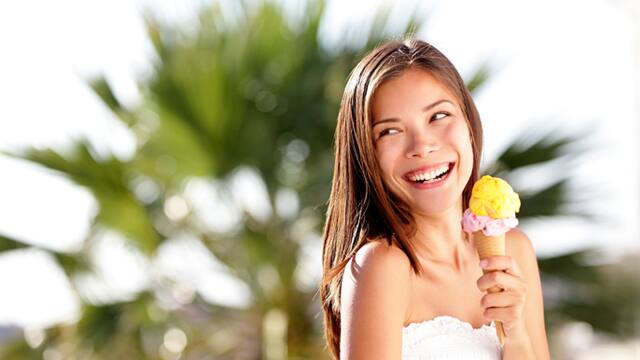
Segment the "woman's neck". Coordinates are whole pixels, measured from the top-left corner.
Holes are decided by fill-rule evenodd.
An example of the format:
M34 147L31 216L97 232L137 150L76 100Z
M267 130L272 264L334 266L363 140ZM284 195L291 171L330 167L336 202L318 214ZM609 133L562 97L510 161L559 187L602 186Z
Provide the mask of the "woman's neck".
M453 266L460 270L468 260L473 245L467 240L461 226L462 211L460 202L459 206L452 207L440 214L414 214L414 218L416 223L416 232L411 241L415 244L418 256L427 261Z

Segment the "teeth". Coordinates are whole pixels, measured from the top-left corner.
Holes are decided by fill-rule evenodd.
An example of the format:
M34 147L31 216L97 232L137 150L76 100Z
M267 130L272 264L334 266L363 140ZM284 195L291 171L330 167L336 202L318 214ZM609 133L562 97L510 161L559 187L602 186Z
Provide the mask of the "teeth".
M445 165L440 168L430 171L432 172L427 172L411 176L410 180L415 182L418 181L429 181L444 173L448 170L449 166L450 165Z

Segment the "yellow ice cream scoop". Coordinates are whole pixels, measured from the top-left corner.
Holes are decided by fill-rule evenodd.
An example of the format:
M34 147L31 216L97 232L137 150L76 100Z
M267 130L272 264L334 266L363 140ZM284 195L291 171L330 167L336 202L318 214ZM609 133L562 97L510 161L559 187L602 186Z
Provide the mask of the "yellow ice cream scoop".
M518 195L505 180L487 175L485 175L474 184L469 205L470 210L477 216L488 216L495 219L515 217L515 213L519 211L521 203Z

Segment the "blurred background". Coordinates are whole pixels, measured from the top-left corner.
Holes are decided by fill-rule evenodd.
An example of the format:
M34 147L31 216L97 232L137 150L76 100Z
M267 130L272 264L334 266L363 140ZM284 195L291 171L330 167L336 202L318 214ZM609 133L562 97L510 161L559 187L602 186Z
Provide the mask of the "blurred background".
M486 129L482 172L506 178L522 197L521 226L536 248L542 278L548 338L553 359L640 359L640 178L639 174L640 102L640 3L632 0L504 1L311 1L297 0L195 1L40 1L0 2L0 350L1 359L329 359L324 343L317 285L321 275L321 234L332 175L332 140L340 98L350 70L363 54L384 40L410 32L438 47L455 64L474 96Z

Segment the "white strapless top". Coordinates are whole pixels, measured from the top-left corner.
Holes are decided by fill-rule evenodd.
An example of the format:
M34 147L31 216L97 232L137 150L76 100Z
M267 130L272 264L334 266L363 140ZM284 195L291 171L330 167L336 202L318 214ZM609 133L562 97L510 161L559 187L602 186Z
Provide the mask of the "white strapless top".
M402 360L500 360L502 356L502 351L496 331L494 322L476 329L469 323L452 316L445 315L417 323L412 323L402 328Z

